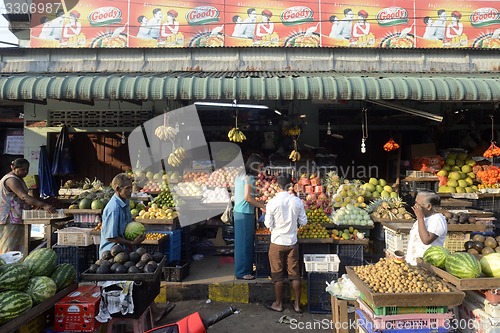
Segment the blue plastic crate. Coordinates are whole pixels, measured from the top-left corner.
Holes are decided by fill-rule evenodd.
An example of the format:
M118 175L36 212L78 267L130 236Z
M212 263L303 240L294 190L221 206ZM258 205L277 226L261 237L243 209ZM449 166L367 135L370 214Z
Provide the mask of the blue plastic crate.
M345 268L347 266L359 266L364 264L364 245L360 244L339 244L337 247L337 253L339 257L340 261L340 269L339 271L341 275L346 273Z
M357 324L362 328L364 332L369 333L446 333L451 331L447 328L443 327L429 328L416 328L398 329L378 330L370 319L366 317L364 313L359 308L356 311L357 320Z
M65 263L69 263L73 265L77 273L77 277L79 280L81 273L82 273L89 268L91 264L94 264L97 259L97 254L96 247L92 245L82 247L76 246L62 246L55 244L52 249L56 252L57 258L57 264Z
M310 313L321 314L326 314L331 313L331 294L325 290L326 286L326 281L330 282L338 280L338 272L308 272L307 284L308 302L308 310Z

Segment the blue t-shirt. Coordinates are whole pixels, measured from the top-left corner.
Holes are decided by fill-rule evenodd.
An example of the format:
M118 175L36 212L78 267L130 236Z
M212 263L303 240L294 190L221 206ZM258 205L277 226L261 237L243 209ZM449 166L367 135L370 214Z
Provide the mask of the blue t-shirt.
M234 211L239 213L254 214L254 207L250 204L244 199L244 188L246 184L250 184L252 186L252 190L251 195L254 196L255 194L255 178L250 175L241 175L236 177L235 182L234 205Z
M101 241L99 251L99 256L106 250L110 250L115 243L108 240L108 238L124 237L124 233L126 226L132 219L129 200L124 201L115 193L104 209L102 218Z

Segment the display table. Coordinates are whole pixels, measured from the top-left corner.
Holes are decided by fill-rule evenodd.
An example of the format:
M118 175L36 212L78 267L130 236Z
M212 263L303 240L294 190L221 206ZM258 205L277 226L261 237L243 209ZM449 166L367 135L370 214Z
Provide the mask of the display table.
M46 219L24 219L23 222L25 229L24 241L23 242L25 251L23 254L25 258L29 253L29 245L31 234L31 225L35 224L39 224L46 225L49 231L46 231L47 245L48 248L52 248L52 234L55 230L59 228L58 224L64 222L71 220L71 217L67 216L66 217Z
M47 300L33 307L29 310L23 313L19 316L15 318L0 326L0 332L8 333L12 332L16 332L22 325L27 323L41 314L54 307L54 304L74 290L78 287L78 283L75 282L62 290Z

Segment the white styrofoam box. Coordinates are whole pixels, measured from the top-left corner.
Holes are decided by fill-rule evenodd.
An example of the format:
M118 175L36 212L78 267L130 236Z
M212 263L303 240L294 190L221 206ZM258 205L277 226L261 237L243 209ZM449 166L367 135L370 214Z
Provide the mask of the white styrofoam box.
M406 254L407 250L409 239L409 233L398 233L395 231L391 229L384 226L385 237L386 249L391 252L393 253L398 250L402 251Z
M31 236L33 237L37 237L44 238L45 234L45 225L41 224L32 224L31 227Z
M450 329L457 329L464 333L500 333L500 318L490 316L482 309L477 306L477 305L464 300L460 306L456 307L457 313L454 320L450 321Z

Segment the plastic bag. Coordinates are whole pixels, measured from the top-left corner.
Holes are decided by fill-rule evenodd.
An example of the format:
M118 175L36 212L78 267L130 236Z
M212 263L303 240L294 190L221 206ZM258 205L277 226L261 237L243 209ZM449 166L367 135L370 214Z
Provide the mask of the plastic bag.
M224 212L221 217L222 222L226 223L227 224L233 224L234 219L234 215L233 206L231 201L229 201L225 211Z
M0 258L4 260L7 264L15 263L21 261L23 258L23 254L19 251L12 251L2 254L0 254Z
M344 274L337 282L333 281L330 283L326 282L327 286L325 290L335 297L343 299L353 300L359 297L360 293L356 286L349 278L347 274Z

